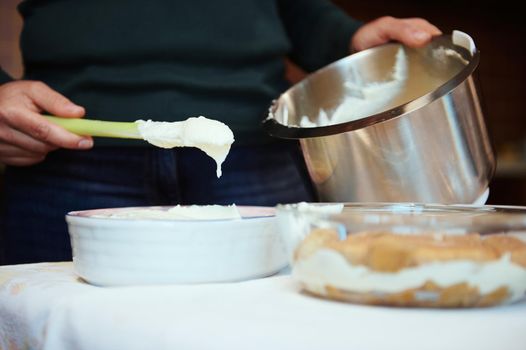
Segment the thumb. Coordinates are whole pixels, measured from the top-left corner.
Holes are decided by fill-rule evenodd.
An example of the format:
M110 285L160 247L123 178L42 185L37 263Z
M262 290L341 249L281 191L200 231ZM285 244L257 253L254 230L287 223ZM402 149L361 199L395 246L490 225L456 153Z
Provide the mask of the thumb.
M79 118L84 116L85 112L84 108L75 104L61 94L54 90L44 83L40 82L33 82L31 87L26 94L33 102L36 106L50 114L62 117Z
M357 51L363 50L395 40L411 47L416 47L421 46L429 41L433 35L430 32L420 28L410 21L395 18L386 16L366 24L355 33L352 42L352 48Z
M427 43L432 37L431 33L416 25L412 21L408 20L403 20L396 19L393 21L389 21L379 28L383 31L383 36L391 40L395 40L404 44L411 47L418 47L423 45Z

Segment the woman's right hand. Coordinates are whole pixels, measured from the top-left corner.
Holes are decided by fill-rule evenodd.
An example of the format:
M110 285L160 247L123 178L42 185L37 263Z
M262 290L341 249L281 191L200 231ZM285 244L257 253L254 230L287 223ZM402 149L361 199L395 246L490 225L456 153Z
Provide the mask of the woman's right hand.
M0 85L0 163L15 166L27 166L40 162L45 159L47 153L58 148L63 148L84 150L93 147L93 141L90 137L73 134L45 119L40 113L44 111L50 114L66 118L80 118L84 116L84 108L75 104L42 82L21 80L7 83Z

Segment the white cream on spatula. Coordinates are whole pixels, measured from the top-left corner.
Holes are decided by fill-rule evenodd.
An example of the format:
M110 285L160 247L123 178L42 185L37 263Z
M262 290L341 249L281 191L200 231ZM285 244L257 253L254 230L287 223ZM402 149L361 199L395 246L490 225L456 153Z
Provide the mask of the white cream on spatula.
M215 161L217 165L216 173L218 178L222 175L221 166L229 152L234 139L232 130L225 124L219 121L201 117L191 117L184 121L174 122L159 122L148 120L136 120L138 130L142 138L151 144L163 148L186 147L196 147L203 151Z

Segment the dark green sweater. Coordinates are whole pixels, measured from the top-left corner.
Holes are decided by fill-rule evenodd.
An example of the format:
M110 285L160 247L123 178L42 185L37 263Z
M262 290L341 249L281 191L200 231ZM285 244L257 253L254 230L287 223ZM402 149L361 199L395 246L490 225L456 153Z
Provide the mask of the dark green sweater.
M238 142L261 142L264 138L260 127L262 119L272 100L288 87L284 75L284 57L288 56L306 71L312 71L348 54L351 37L359 25L327 0L188 0L26 0L18 7L24 19L21 46L25 69L24 79L43 81L78 104L84 106L89 117L108 120L129 121L141 118L171 121L202 115L223 121L232 128ZM5 73L0 72L0 84L10 79Z

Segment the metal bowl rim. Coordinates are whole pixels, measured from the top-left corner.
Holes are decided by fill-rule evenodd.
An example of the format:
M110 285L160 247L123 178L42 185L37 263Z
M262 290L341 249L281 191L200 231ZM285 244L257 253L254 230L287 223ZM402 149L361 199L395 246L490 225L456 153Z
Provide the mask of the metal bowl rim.
M339 203L333 202L316 202L314 203L306 203L313 206L325 206L341 204L345 208L355 209L357 212L371 210L388 210L392 208L402 209L396 212L390 211L385 211L382 213L390 213L399 214L409 213L416 210L420 210L424 212L433 211L477 213L511 214L526 215L526 206L500 205L491 205L493 204L483 205L453 204L425 203L411 202L343 202ZM276 207L276 212L285 211L302 211L298 209L298 203L292 204L278 204Z
M479 64L480 58L480 52L477 48L471 56L468 50L463 47L455 45L461 55L465 58L469 58L468 64L452 78L434 90L423 95L415 99L380 113L374 114L370 116L347 122L338 124L308 128L294 127L287 126L277 122L274 118L268 117L263 121L263 128L270 135L276 137L290 139L297 139L328 136L347 132L360 129L396 118L413 112L437 100L453 90L471 76ZM345 61L354 59L369 52L383 49L388 46L402 46L398 43L389 43L355 53L334 62L316 71L301 81L295 84L288 89L276 100L274 100L269 110L270 115L274 114L283 95L288 93L297 88L309 80L313 76L323 74L324 72ZM451 35L440 35L433 40L443 40L446 38L451 38Z

